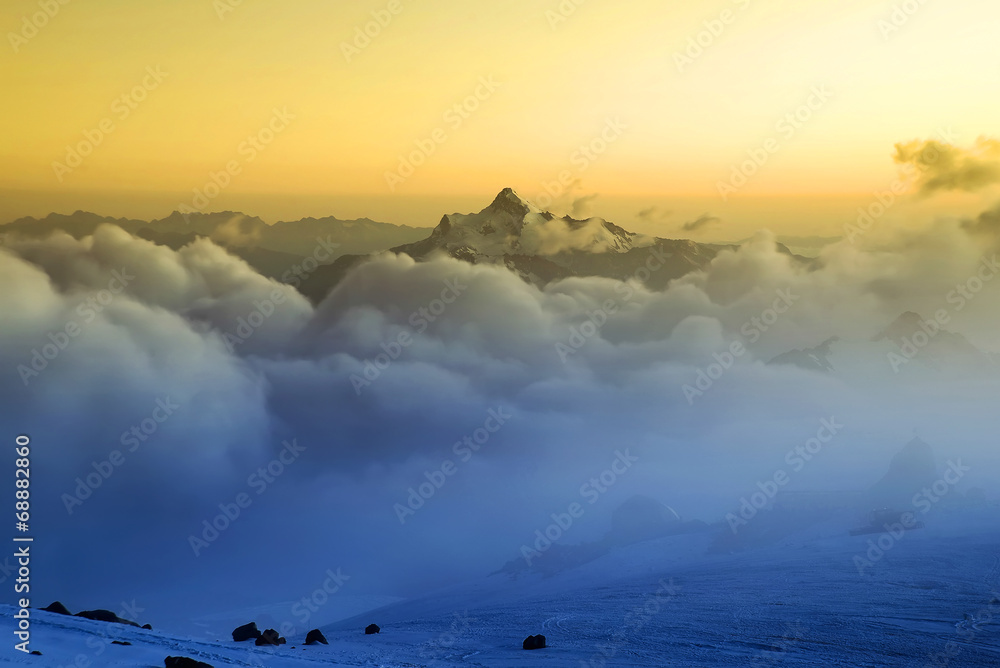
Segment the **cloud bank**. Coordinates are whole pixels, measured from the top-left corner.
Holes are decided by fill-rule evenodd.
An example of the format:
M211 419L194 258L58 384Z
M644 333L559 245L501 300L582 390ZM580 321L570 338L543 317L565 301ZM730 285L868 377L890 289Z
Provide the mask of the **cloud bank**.
M651 494L687 516L715 521L831 415L846 425L833 448L793 482L800 489L863 489L880 477L889 458L917 427L943 458L957 453L975 464L969 479L987 487L998 480L991 418L999 378L991 368L954 369L919 354L898 370L887 359L899 342L872 339L902 312L949 315L948 327L987 353L998 351L995 285L982 272L997 239L988 228L944 220L928 233L894 232L874 245L832 243L809 268L778 251L772 235L763 231L738 250L721 252L706 270L677 279L664 291L649 291L637 282L575 277L537 289L501 267L385 254L359 266L315 309L291 288L265 278L206 239L172 252L107 225L82 241L58 234L43 240L10 240L0 251L0 277L9 289L0 294L0 368L7 434L30 433L37 450L37 518L65 543L40 560L42 598L61 598L75 608L144 597L167 609L209 588L234 601L266 601L313 589L313 576L341 566L361 592L405 593L494 570L624 447L638 460L626 480L608 492L566 540L585 541L604 532L611 509L634 493ZM831 374L767 362L779 354L815 346L837 336L838 366ZM200 551L189 539L244 493L253 503ZM401 520L396 507L443 469L454 470L417 511ZM247 589L244 579L279 563L288 576ZM978 275L980 286L958 309L948 296ZM179 584L167 600L148 573ZM123 461L101 476L115 451Z

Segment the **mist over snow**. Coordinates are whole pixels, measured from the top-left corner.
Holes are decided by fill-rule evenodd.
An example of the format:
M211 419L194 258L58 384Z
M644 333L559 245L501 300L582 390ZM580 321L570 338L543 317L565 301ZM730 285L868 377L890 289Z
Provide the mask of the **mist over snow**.
M828 245L812 264L781 251L768 231L659 291L606 278L568 278L537 288L501 266L435 257L419 263L403 254L383 253L353 269L315 308L292 288L264 277L205 238L173 252L108 225L80 241L60 232L40 241L10 237L0 249L0 398L7 433L29 433L38 456L33 461L34 523L46 537L36 550L37 600L60 599L76 610L135 599L155 617L296 598L318 586L329 568L350 574L345 593L408 595L496 570L581 494L580 488L627 450L636 462L591 505L561 541L578 544L605 534L614 508L636 493L659 499L685 518L717 523L829 418L845 425L821 454L793 477L789 490L861 490L873 485L914 431L933 446L938 465L958 456L972 468L966 482L997 494L995 407L1000 381L996 367L951 365L935 354L892 363L900 343L878 337L903 313L948 316L944 326L996 361L999 281L990 273L999 238L984 221L944 221L918 234L884 224L859 240ZM536 244L583 248L605 229L593 218L568 236L551 221L536 225ZM769 360L789 352L810 350L833 339L834 370L825 372ZM242 493L251 501L217 538L196 549L189 540ZM400 516L412 489L437 479L447 461L450 471L419 508ZM77 489L116 452L121 462L88 496ZM954 296L977 275L981 290Z

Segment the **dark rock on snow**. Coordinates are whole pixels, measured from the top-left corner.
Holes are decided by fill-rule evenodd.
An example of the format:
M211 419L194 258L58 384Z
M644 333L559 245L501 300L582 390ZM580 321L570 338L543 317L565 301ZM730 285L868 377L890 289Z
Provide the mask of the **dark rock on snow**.
M240 642L261 637L261 634L255 622L251 622L236 628L232 632L233 641Z
M314 629L309 631L306 637L305 642L306 645L311 645L319 643L324 644L328 644L328 641L319 629Z
M369 624L365 629L365 634L367 635L380 633L380 627L375 624Z
M165 658L164 663L166 668L214 668L211 664L199 661L186 657L179 657L169 656Z
M522 645L524 650L530 650L544 648L546 647L546 639L544 635L538 634L540 635L529 636L524 640Z
M41 610L58 614L67 615L73 614L59 601L56 601Z
M280 636L276 630L272 629L265 629L255 641L255 645L259 646L270 645L280 645L286 643L286 639Z
M99 610L84 611L77 613L76 616L92 620L99 621L124 624L132 626L139 627L138 623L118 617L115 613L108 610L98 609Z

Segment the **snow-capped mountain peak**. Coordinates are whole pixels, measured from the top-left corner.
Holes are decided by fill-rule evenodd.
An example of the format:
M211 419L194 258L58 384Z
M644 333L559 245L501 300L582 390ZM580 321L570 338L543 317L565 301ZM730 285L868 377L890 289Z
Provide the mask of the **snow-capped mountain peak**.
M527 200L521 197L511 188L507 187L500 191L493 201L482 213L489 212L496 214L500 214L507 213L513 216L522 218L529 213L540 213L541 211Z
M506 255L552 256L568 252L601 253L624 253L635 247L635 235L598 217L581 220L544 211L520 196L512 188L504 188L487 207L477 213L445 215L429 239L412 245L407 251L421 256L433 250L442 250L454 255L494 258Z

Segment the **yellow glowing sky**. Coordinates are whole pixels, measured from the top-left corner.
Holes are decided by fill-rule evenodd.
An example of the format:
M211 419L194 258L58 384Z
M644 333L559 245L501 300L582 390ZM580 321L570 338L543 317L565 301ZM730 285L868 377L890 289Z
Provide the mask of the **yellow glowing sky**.
M833 94L735 198L815 195L852 196L883 186L896 175L891 155L894 142L929 137L940 127L950 127L965 144L983 134L996 136L1000 110L999 4L985 0L926 1L886 40L877 23L891 18L893 2L849 0L757 0L690 2L583 0L567 19L552 28L545 12L559 12L560 0L475 3L464 0L398 0L402 11L349 63L341 47L389 1L273 0L71 0L15 52L9 34L21 32L23 18L39 11L38 0L4 0L0 18L6 37L0 61L4 95L0 179L9 210L44 208L45 198L71 208L74 195L94 209L104 192L109 208L125 214L123 190L169 200L200 186L231 160L241 161L241 172L208 209L252 203L251 196L284 197L288 207L269 203L273 217L297 215L294 201L378 201L488 197L505 185L533 197L564 169L580 180L574 194L599 193L607 201L657 202L669 198L702 198L724 217L728 206L716 197L716 183L775 131L775 123L806 101L812 86L825 85ZM415 173L390 194L384 174L437 127L448 137ZM51 164L107 117L116 129L60 183ZM285 108L297 117L250 163L239 150L241 142L267 124L274 108ZM591 141L613 117L629 128L582 173L571 161L577 145ZM735 18L682 73L674 55L726 9ZM169 75L125 118L119 120L112 103L143 80L145 68L158 66ZM445 122L444 112L474 92L481 76L503 83L456 129ZM235 5L220 18L219 5Z

